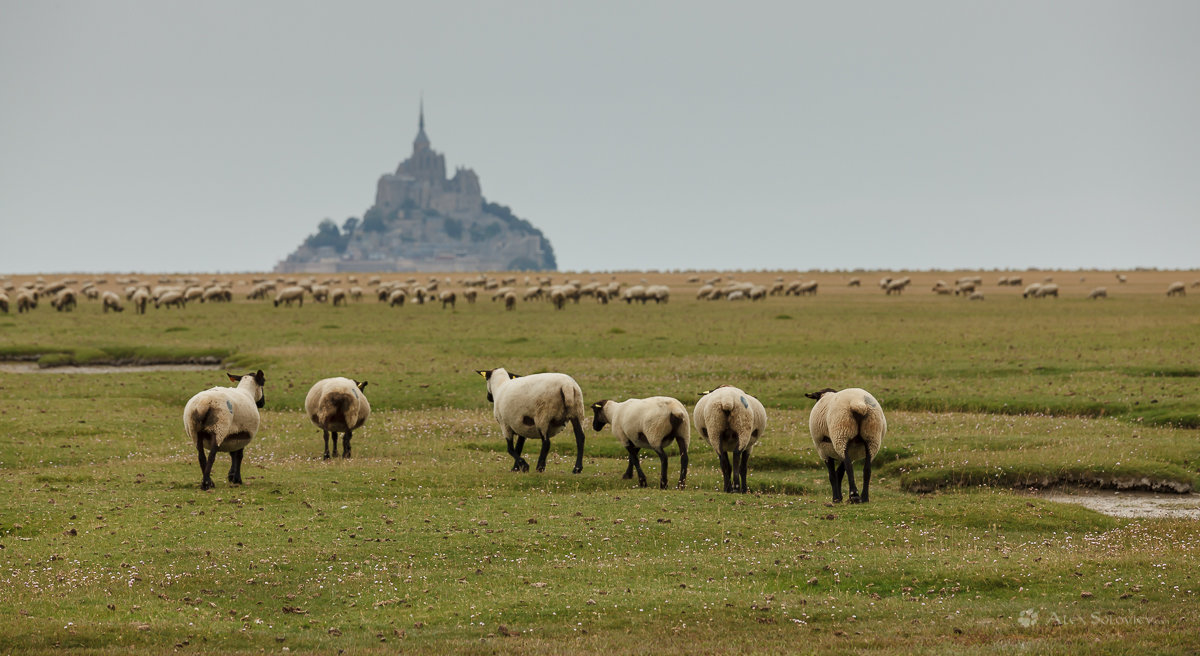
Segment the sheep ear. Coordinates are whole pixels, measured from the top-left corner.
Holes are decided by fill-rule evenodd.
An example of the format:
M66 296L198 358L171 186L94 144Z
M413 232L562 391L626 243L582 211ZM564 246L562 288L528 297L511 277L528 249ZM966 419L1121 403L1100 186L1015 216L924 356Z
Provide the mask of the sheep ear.
M712 392L712 390L707 390L709 391L702 391L697 393L699 397L702 397Z
M804 396L811 399L818 400L820 399L821 395L821 393L817 392L812 392L810 393L806 393Z
M514 373L513 372L509 372L508 376L509 375L510 379L514 379L518 378L523 377L523 375Z
M226 373L227 376L231 382L236 383L240 382L240 377L234 375L227 372Z
M364 391L368 384L368 381L364 381L362 382L357 384L357 386L360 391Z
M476 370L476 374L477 373L486 379L490 377L491 371L487 370Z
M261 387L265 382L265 377L264 373L260 368L254 375L256 383Z

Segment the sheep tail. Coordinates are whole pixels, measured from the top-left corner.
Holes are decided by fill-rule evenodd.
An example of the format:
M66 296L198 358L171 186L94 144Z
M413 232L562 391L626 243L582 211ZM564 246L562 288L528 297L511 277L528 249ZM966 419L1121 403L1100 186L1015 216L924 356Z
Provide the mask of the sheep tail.
M567 418L573 418L583 422L585 413L582 395L578 387L573 385L562 385L560 388L560 393Z
M326 424L338 417L342 417L346 426L355 426L358 418L358 405L356 397L352 394L341 390L335 390L325 397L325 402L318 411L318 421L322 424Z
M189 420L193 428L197 444L206 446L210 441L213 449L220 445L228 434L232 425L233 414L231 408L226 407L227 402L219 399L209 399L193 408Z

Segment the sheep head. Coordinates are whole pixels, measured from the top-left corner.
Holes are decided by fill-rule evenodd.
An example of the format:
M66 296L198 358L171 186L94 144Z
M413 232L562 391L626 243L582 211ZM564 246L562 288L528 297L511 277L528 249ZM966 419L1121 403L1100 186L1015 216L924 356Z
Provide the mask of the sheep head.
M815 400L819 400L824 394L831 393L835 393L839 391L831 388L825 388L819 391L805 394L805 397Z
M609 400L602 400L592 404L591 409L594 411L593 426L594 431L600 432L609 421L605 412L605 407Z

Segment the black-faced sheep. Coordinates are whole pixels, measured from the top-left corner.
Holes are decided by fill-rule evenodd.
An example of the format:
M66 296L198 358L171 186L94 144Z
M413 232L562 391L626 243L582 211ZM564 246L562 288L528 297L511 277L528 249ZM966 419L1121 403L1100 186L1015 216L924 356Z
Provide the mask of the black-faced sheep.
M452 309L455 308L457 297L456 293L453 291L448 290L439 292L438 298L442 305L442 309L445 309L448 304Z
M593 413L593 429L598 432L607 424L611 424L613 433L621 445L625 447L629 455L629 464L622 478L630 479L636 468L640 487L646 487L647 482L639 460L639 453L642 448L652 449L659 457L661 462L660 489L667 489L668 459L664 449L674 441L680 450L680 469L679 488L684 489L688 467L688 451L690 440L690 428L688 414L682 403L676 399L664 396L657 396L644 399L629 399L623 402L601 400L591 406Z
M828 471L834 502L842 502L841 483L844 474L848 477L851 503L868 502L872 459L878 455L886 430L886 420L880 405L870 393L856 387L839 391L827 388L804 396L817 400L810 414L809 425L813 442ZM856 486L852 463L863 458L863 487L861 497Z
M69 288L63 288L58 291L50 302L51 306L58 311L70 311L75 308L77 304L77 300L75 292Z
M1166 296L1170 297L1173 296L1186 296L1186 292L1184 282L1178 281L1170 284L1166 292Z
M509 291L504 296L504 301L505 309L510 311L515 309L517 301L516 293Z
M241 466L245 446L252 440L258 429L260 420L258 409L265 405L263 390L265 378L261 369L255 373L238 376L226 374L235 387L215 387L196 394L187 402L183 414L184 430L196 447L202 474L201 490L206 490L215 487L210 475L218 451L230 453L232 464L227 478L230 483L242 485ZM205 457L206 448L210 454Z
M343 432L343 458L350 458L352 432L362 426L370 415L371 407L365 395L366 381L359 383L351 379L342 377L334 377L320 380L312 386L306 396L305 403L306 413L314 425L322 429L325 444L324 459L330 459L329 443L331 433L333 440L333 457L338 455L338 431Z
M747 492L747 471L750 454L753 447L761 437L767 422L765 408L756 398L735 387L726 385L704 394L695 405L693 419L696 428L718 455L723 476L725 492Z
M186 298L182 292L174 291L169 291L156 298L154 302L156 309L160 307L168 307L174 306L181 309L185 307L186 303Z
M476 371L486 379L487 399L494 404L494 415L500 426L508 446L508 454L514 458L513 471L528 471L530 465L520 456L526 439L540 439L542 443L536 471L544 471L551 438L569 422L574 430L577 450L573 473L581 473L584 441L585 437L582 428L584 409L582 392L574 379L562 373L544 373L522 376L511 374L502 368Z
M0 312L8 314L9 310L9 298L7 294L0 292Z
M150 297L149 292L144 288L137 288L131 296L130 300L138 314L145 314Z

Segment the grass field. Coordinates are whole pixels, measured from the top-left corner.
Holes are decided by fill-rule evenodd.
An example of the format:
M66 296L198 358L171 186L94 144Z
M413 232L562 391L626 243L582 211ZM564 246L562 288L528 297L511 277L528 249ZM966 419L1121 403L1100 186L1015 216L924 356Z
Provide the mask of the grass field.
M238 296L235 303L106 315L94 301L62 314L44 305L31 313L0 315L0 359L33 358L44 364L221 360L233 372L262 368L268 378L262 428L246 452L243 487L225 483L226 456L218 456L215 490L202 493L194 449L182 435L181 408L193 393L226 382L221 371L78 374L0 372L0 653L332 653L757 653L870 651L888 653L1193 653L1200 648L1200 529L1194 519L1118 519L1028 495L1027 488L1064 485L1189 491L1200 481L1200 294L1166 299L1167 282L1200 278L1196 272L1132 272L1123 286L1108 272L1022 272L1027 283L1054 274L1063 297L1028 301L986 272L983 303L930 294L932 281L962 273L919 273L903 297L885 297L867 272L860 290L844 287L849 274L804 274L822 283L817 297L773 297L759 303L698 302L685 274L622 274L672 285L668 305L522 303L511 313L497 303L387 307L370 299L344 307L276 308ZM576 377L588 401L667 393L692 406L701 391L732 383L763 400L771 422L750 463L750 495L723 494L715 455L695 434L687 490L640 489L621 479L626 457L608 430L588 434L583 473L572 476L573 439L556 437L546 473L514 474L476 369L501 366L522 373L561 371ZM809 390L864 386L881 400L890 424L867 506L835 505L808 433ZM355 437L354 459L323 461L321 436L300 411L311 382L335 374L367 380L374 415ZM1097 284L1109 287L1108 301L1083 299ZM642 465L653 484L659 469L653 456Z

